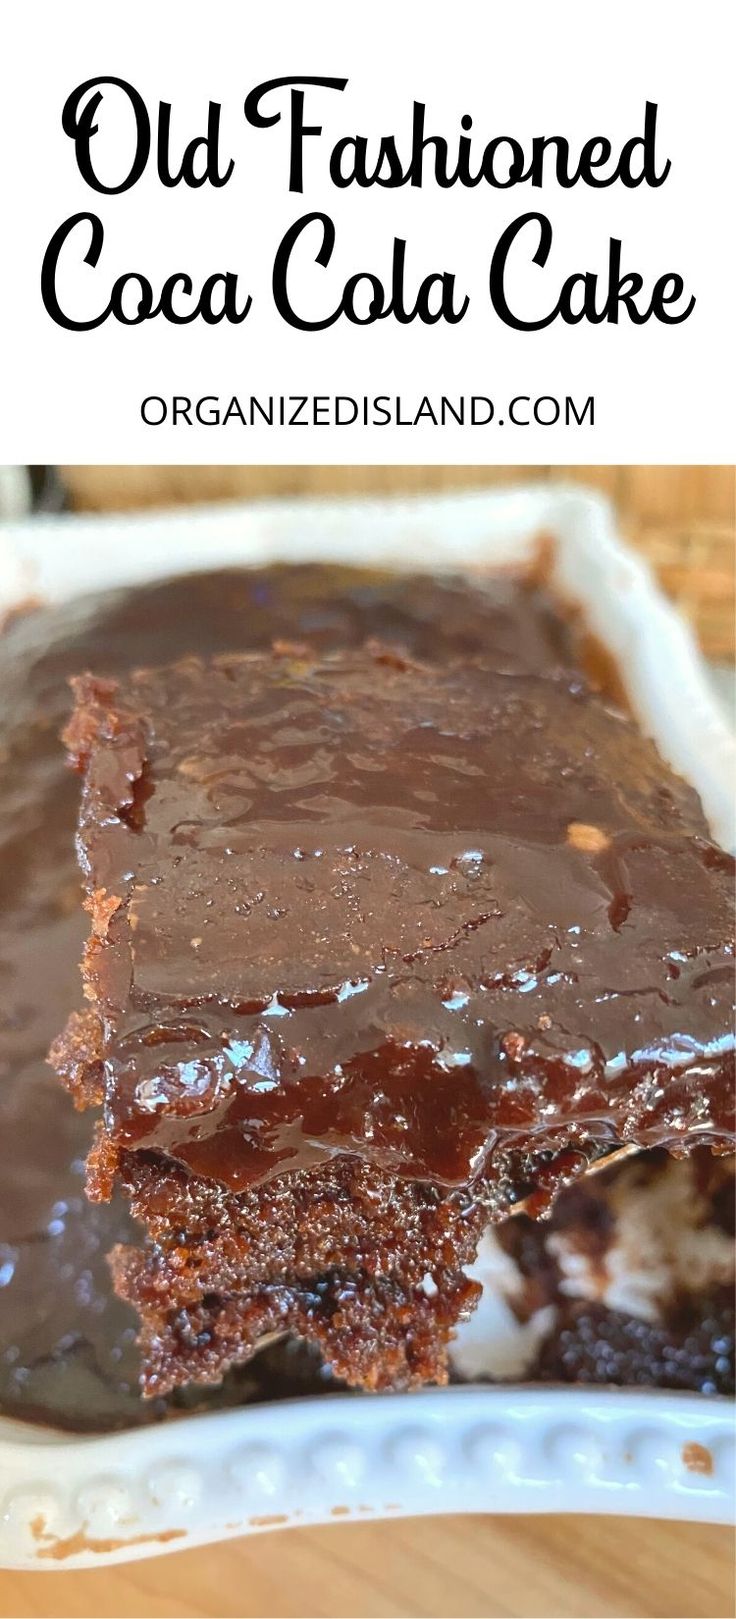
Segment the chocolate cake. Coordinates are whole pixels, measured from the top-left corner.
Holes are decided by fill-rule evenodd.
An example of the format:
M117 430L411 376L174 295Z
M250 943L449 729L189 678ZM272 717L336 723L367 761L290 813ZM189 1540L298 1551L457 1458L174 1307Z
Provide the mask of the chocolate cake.
M93 927L83 964L87 1009L72 1015L52 1058L80 1105L103 1104L103 1122L87 1173L90 1196L105 1199L119 1179L148 1238L114 1254L115 1286L140 1314L146 1393L217 1379L274 1334L295 1333L316 1345L342 1378L361 1387L402 1387L446 1376L448 1338L479 1292L466 1273L486 1223L532 1192L537 1205L620 1141L680 1151L733 1144L732 862L710 842L696 795L671 774L631 721L613 709L557 653L546 665L485 651L428 663L386 644L329 652L291 640L268 653L191 659L115 681L81 677L67 743L84 779L79 845Z
M106 1204L91 1204L84 1194L84 1162L90 1142L90 1117L74 1110L44 1058L79 991L78 965L86 932L74 842L79 796L77 778L67 769L58 738L69 712L69 677L91 667L105 674L123 674L138 662L153 664L197 650L204 656L241 647L269 646L279 636L305 637L319 646L358 644L376 634L437 660L491 646L501 667L553 667L571 660L567 631L541 593L512 579L492 578L471 588L463 581L310 565L212 571L79 598L55 607L30 604L0 624L0 1332L0 1413L75 1431L106 1430L155 1421L175 1411L272 1398L334 1386L316 1356L294 1340L271 1345L218 1388L178 1390L170 1399L140 1399L136 1315L113 1291L107 1257L116 1243L140 1241L121 1194Z
M458 1380L610 1384L627 1387L663 1387L726 1395L734 1393L734 1324L736 1160L697 1148L688 1159L676 1159L657 1148L583 1178L561 1192L547 1221L533 1221L522 1214L485 1233L471 1275L483 1286L482 1304L451 1346L451 1369Z

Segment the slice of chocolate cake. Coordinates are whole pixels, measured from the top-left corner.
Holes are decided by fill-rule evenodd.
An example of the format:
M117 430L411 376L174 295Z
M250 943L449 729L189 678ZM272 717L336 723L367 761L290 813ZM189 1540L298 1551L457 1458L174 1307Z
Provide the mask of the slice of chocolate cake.
M114 1296L107 1256L116 1243L140 1240L121 1197L92 1205L83 1194L82 1173L90 1138L90 1118L75 1111L43 1059L79 994L78 965L86 935L74 841L79 798L78 779L66 768L58 734L69 716L69 677L91 667L106 676L122 676L135 666L170 662L182 656L268 648L278 638L304 639L320 647L359 645L375 634L434 662L482 651L501 668L550 668L573 661L568 633L542 590L505 574L466 580L309 563L219 570L170 578L100 594L84 594L55 606L30 604L0 621L0 1252L4 1284L0 1289L0 1413L59 1427L86 1430L154 1421L168 1411L269 1398L334 1386L303 1341L281 1339L218 1387L178 1389L170 1399L140 1400L134 1313Z
M408 1385L445 1376L447 1338L478 1292L465 1273L486 1223L533 1190L545 1198L619 1141L683 1150L733 1144L732 862L710 843L696 795L668 771L649 742L569 670L511 671L482 658L429 666L377 645L329 655L298 646L136 672L124 685L82 677L67 743L84 780L79 846L93 926L83 966L88 1011L72 1016L52 1059L81 1104L103 1102L105 1118L89 1166L90 1195L106 1198L118 1176L149 1235L146 1247L115 1254L116 1287L140 1311L146 1392L218 1378L271 1334L289 1330L314 1341L345 1381L368 1387Z

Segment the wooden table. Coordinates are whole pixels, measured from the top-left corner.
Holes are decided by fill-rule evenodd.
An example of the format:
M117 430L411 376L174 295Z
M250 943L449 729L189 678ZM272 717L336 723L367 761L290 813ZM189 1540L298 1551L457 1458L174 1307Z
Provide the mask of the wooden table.
M98 1571L0 1575L0 1615L20 1618L131 1619L151 1615L167 1619L213 1619L217 1616L254 1616L283 1619L413 1616L427 1618L521 1616L525 1619L624 1619L650 1615L660 1619L717 1619L734 1614L734 1539L729 1529L620 1519L447 1517L285 1531Z

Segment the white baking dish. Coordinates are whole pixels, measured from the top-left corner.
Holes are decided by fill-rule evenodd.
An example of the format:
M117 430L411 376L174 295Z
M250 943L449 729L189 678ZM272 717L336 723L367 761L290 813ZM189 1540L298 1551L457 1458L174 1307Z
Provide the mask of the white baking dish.
M732 1518L736 1483L736 1431L732 1401L663 1392L470 1386L398 1396L309 1398L195 1417L121 1435L78 1439L0 1419L0 1563L16 1567L92 1566L293 1523L449 1511L587 1511L720 1521ZM560 485L410 501L273 503L207 508L133 518L76 518L10 523L0 527L0 613L29 595L57 601L82 591L235 562L317 559L421 568L503 566L530 558L541 534L552 540L552 587L580 607L591 630L616 658L633 710L671 764L697 786L718 840L733 847L736 741L714 699L692 636L659 592L648 568L621 545L609 507L596 496Z

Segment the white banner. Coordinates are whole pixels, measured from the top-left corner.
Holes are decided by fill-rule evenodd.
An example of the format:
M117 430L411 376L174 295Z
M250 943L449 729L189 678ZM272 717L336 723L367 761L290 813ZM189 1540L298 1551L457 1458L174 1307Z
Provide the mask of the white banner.
M2 188L0 462L712 462L733 460L734 234L733 5L620 0L614 9L582 0L454 0L373 0L369 7L319 0L248 5L239 0L128 0L124 8L85 0L4 7L2 61Z

